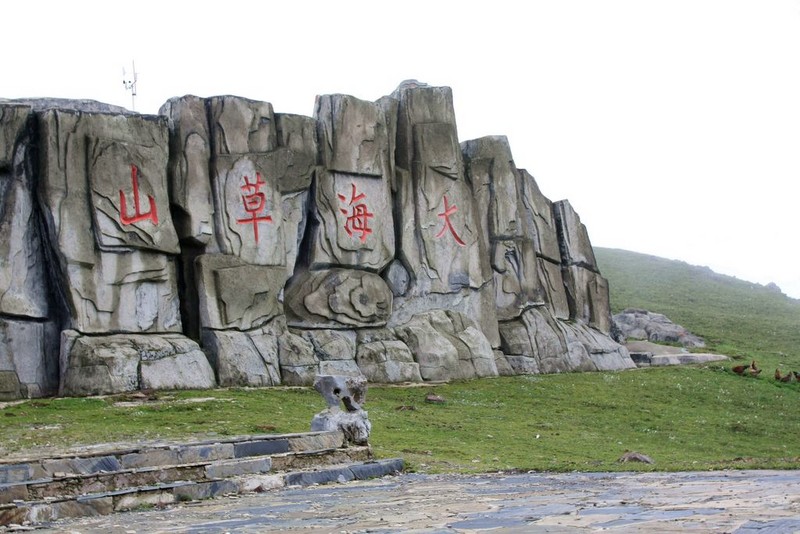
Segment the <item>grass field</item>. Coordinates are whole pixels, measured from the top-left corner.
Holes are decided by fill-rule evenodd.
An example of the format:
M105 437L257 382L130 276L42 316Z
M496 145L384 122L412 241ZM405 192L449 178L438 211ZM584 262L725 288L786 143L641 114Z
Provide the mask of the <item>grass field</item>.
M613 311L637 306L663 313L708 340L711 350L729 353L744 361L756 359L765 370L757 379L731 374L728 363L699 366L642 369L634 371L509 377L413 387L370 387L366 406L373 424L371 443L378 457L402 456L412 470L423 472L465 472L506 470L589 471L638 470L699 470L729 468L800 468L800 383L781 384L771 378L775 367L800 371L800 303L769 289L712 273L706 269L622 251L599 249L597 255L604 275L610 280ZM325 407L317 392L302 388L271 388L157 393L146 400L125 396L79 399L40 399L5 405L0 411L0 455L49 447L100 442L201 438L307 430L314 414ZM656 464L620 463L616 460L626 451L635 451L651 456ZM446 398L445 404L427 404L424 399L431 392Z

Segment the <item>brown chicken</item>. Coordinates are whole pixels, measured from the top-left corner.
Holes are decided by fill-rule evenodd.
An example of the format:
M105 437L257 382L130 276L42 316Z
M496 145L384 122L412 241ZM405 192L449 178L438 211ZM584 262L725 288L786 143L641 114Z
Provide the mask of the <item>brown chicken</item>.
M755 360L752 360L751 364L747 371L750 376L758 376L761 372L762 370L757 368Z
M748 374L756 376L762 371L759 369L757 369L755 360L752 360L751 365L739 365L731 368L732 372L737 373L735 374L742 375Z
M788 383L792 381L793 377L792 372L788 372L787 374L783 375L780 373L779 369L776 369L774 377L776 378L774 379L783 383Z
M742 375L749 369L749 366L745 365L738 365L731 368L731 371L735 373L735 374Z

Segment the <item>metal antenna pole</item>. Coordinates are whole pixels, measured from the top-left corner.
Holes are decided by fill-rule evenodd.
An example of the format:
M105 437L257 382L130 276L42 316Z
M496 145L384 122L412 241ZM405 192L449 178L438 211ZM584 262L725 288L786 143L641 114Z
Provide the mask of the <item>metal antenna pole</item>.
M126 74L123 66L123 84L126 90L130 90L132 98L132 111L135 111L135 98L137 94L137 90L136 87L138 79L138 74L135 68L135 61L132 60L132 79L126 79Z

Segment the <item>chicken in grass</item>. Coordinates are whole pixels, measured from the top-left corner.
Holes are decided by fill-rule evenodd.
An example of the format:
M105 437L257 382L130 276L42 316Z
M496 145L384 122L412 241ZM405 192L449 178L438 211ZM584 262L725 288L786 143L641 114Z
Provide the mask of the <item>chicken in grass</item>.
M745 365L738 365L731 368L731 371L738 375L744 375L744 374L749 368L749 366Z
M784 383L788 383L792 381L793 377L792 371L787 373L788 374L782 375L779 369L776 369L774 376L775 380Z
M752 360L751 365L740 365L732 367L731 369L734 373L742 376L746 374L756 376L762 371L757 368L755 360Z
M757 376L761 373L762 369L757 368L755 360L752 360L751 364L747 372L751 376Z

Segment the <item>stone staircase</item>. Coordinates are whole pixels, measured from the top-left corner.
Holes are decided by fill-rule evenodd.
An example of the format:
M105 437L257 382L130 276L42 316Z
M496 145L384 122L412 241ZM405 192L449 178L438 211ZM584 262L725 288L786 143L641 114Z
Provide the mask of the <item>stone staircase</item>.
M341 430L297 434L244 436L222 440L187 443L154 443L129 447L109 446L87 447L56 456L0 460L0 526L43 523L63 518L100 515L150 506L158 506L248 492L260 492L287 486L300 486L374 478L402 471L404 462L400 459L373 461L369 446L347 446Z

